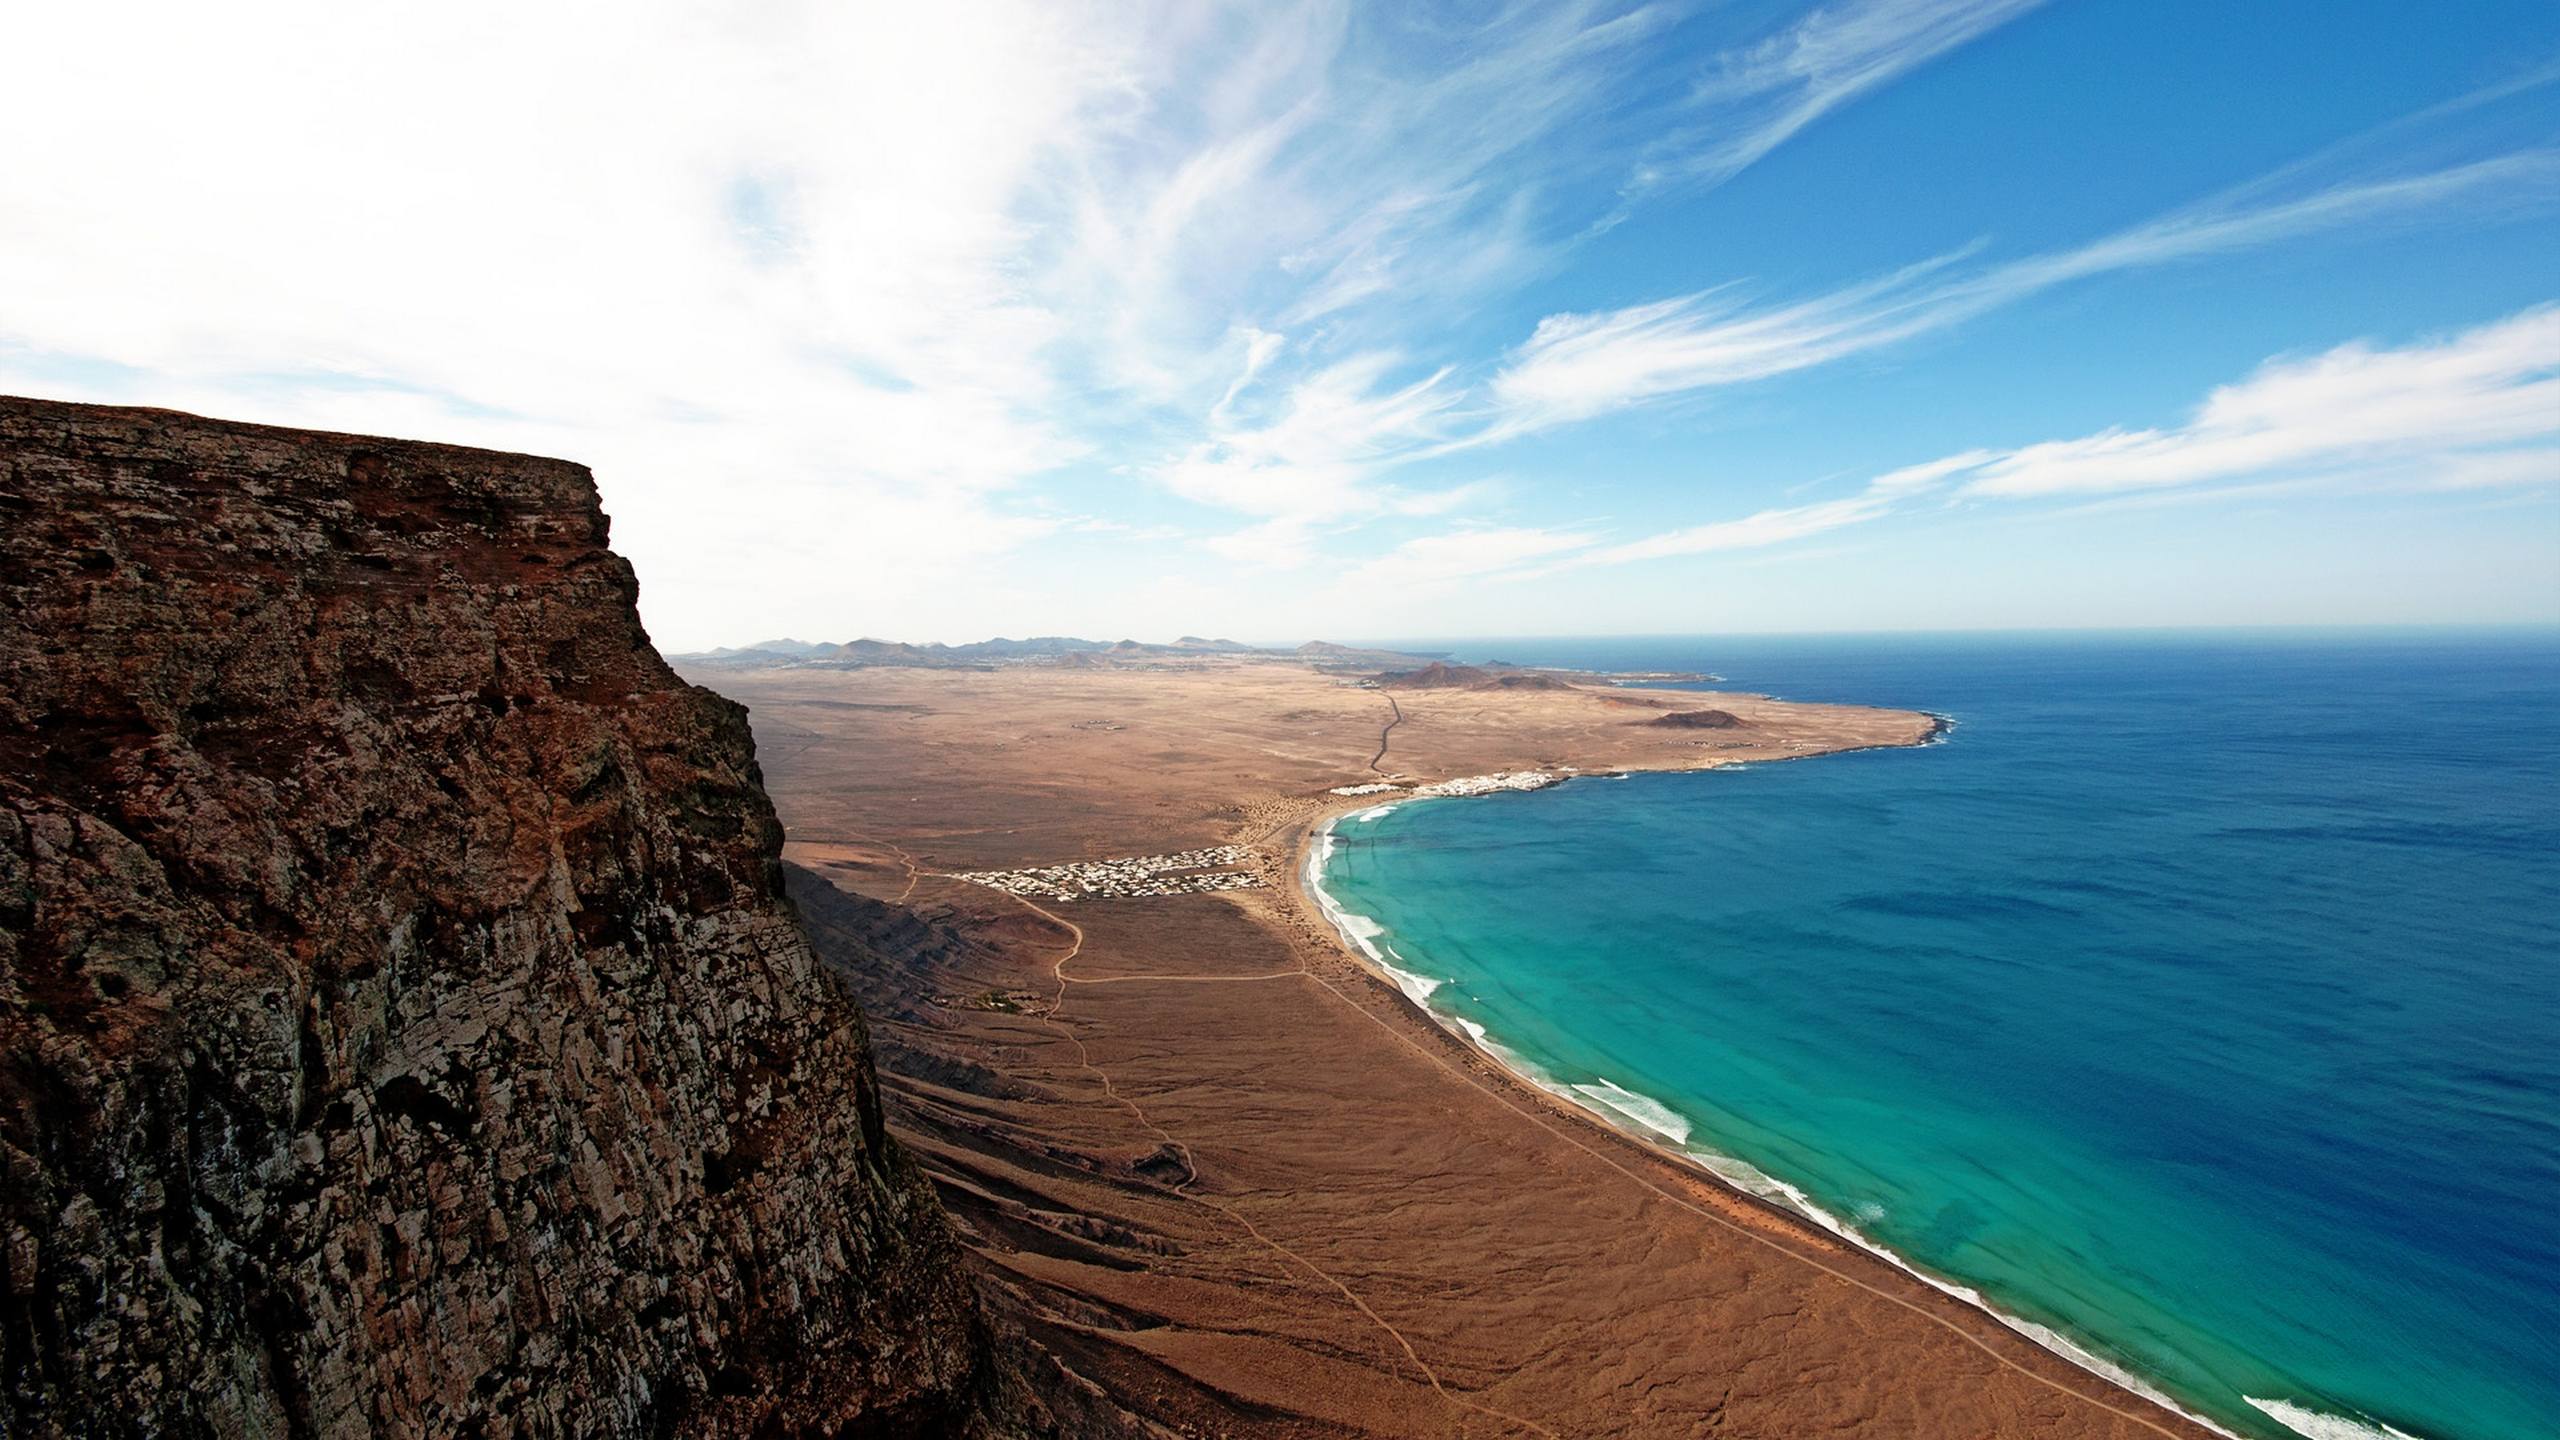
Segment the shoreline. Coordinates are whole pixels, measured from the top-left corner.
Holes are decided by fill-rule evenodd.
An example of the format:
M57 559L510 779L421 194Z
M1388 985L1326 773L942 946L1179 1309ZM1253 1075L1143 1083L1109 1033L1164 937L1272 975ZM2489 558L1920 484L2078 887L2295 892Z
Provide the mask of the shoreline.
M2074 1364L1797 1214L1527 1082L1407 994L1319 911L1301 875L1314 826L1410 799L1416 791L1720 768L1940 739L1948 718L1905 709L1672 691L1450 691L1388 697L1292 667L1216 666L1173 672L723 674L725 692L750 705L781 815L818 883L900 904L931 893L940 918L875 939L850 910L834 926L851 962L865 945L910 961L864 974L880 1011L899 1108L892 1119L977 1234L974 1255L1019 1285L1024 1313L1081 1363L1172 1417L1275 1435L1231 1406L1379 1433L1440 1435L1493 1407L1533 1434L1695 1434L1710 1416L1758 1434L1808 1433L1864 1413L1896 1434L2042 1434L2058 1440L2203 1439L2215 1433ZM918 892L917 877L1224 845L1250 845L1259 884L1198 900L1097 906L1060 930L998 894ZM1647 724L1651 710L1724 705L1746 728L1711 736ZM1132 1337L1086 1329L1095 1310L1134 1305L1160 1320ZM1382 775L1363 772L1394 709L1421 723L1397 726ZM1814 1365L1827 1379L1734 1389L1735 1374L1794 1375Z
M1344 907L1323 885L1323 868L1334 852L1338 822L1374 819L1414 799L1476 799L1502 790L1359 797L1356 802L1324 805L1309 820L1286 868L1292 897L1319 918L1341 952L1376 983L1398 995L1431 1028L1483 1059L1505 1083L1539 1102L1601 1127L1678 1171L1819 1241L1826 1239L1848 1245L2093 1378L2227 1440L2247 1438L2162 1390L2150 1380L2090 1350L2055 1328L2008 1314L1974 1288L1930 1274L1911 1260L1859 1234L1788 1182L1736 1157L1688 1147L1686 1135L1655 1127L1634 1108L1621 1108L1546 1075L1535 1063L1503 1046L1484 1026L1434 1008L1428 998L1444 983L1388 963L1372 940L1385 932L1374 919ZM2335 1432L2341 1437L2420 1440L2284 1401L2244 1397L2284 1428L2320 1438L2325 1432L2294 1426L2278 1409L2294 1411L2311 1423L2330 1422L2355 1429ZM1625 779L1636 773L1688 775L1767 762L1754 760L1671 769L1631 767L1561 775L1543 789L1578 779ZM1921 748L1942 743L1958 722L1943 714L1924 711L1934 723L1926 736L1910 743L1852 747L1772 758L1792 760L1881 749ZM1675 1118L1686 1132L1687 1120L1655 1100L1599 1077L1599 1085Z

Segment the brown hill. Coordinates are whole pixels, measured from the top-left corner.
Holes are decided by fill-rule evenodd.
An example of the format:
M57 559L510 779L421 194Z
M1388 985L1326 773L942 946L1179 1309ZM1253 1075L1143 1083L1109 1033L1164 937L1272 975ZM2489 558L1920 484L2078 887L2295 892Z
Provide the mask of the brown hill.
M1371 678L1378 688L1392 690L1458 689L1463 690L1562 690L1578 688L1556 676L1544 672L1456 665L1436 661L1418 668L1383 672Z
M1731 713L1717 709L1699 709L1666 713L1644 722L1655 727L1689 729L1731 729L1744 727L1746 723Z
M1298 646L1290 653L1321 670L1335 671L1387 669L1414 665L1431 657L1389 650L1351 646L1325 641L1309 641Z
M1443 662L1433 662L1418 668L1381 672L1371 678L1379 688L1393 690L1456 689L1468 688L1489 678L1488 673L1475 667L1453 666Z

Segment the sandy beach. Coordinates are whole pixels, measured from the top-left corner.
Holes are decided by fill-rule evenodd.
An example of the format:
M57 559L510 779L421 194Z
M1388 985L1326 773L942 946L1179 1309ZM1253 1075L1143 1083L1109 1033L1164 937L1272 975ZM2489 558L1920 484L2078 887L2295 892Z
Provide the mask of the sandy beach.
M1581 683L1567 689L1376 691L1294 665L1226 660L1118 669L724 671L693 676L751 706L766 778L788 831L793 890L821 952L839 963L869 1012L895 1131L940 1189L1023 1334L1179 1435L2198 1436L2202 1428L2069 1362L1913 1275L1515 1076L1431 1017L1344 943L1300 880L1323 823L1453 779L1699 767L1922 742L1938 727L1926 714ZM1652 722L1705 705L1737 722L1709 729ZM1216 864L1161 871L1132 860L1201 859L1218 846ZM1008 890L983 876L1043 874Z
M2001 1311L1977 1290L1932 1275L1870 1239L1790 1183L1731 1156L1690 1148L1688 1121L1653 1098L1603 1080L1594 1085L1560 1084L1476 1023L1439 1011L1430 1000L1441 983L1399 967L1382 949L1375 920L1348 909L1324 887L1324 877L1339 822L1364 823L1394 806L1339 810L1314 824L1302 845L1296 892L1331 926L1344 949L1367 965L1378 982L1399 990L1418 1013L1479 1054L1521 1088L1564 1108L1565 1113L1619 1132L1665 1162L1717 1186L1738 1191L1841 1238L1939 1292L1980 1309L2048 1351L2221 1434L2229 1433L2180 1406L2141 1376L2111 1362L2053 1328ZM1509 785L1482 789L1462 787L1419 796L1426 799L1483 794Z

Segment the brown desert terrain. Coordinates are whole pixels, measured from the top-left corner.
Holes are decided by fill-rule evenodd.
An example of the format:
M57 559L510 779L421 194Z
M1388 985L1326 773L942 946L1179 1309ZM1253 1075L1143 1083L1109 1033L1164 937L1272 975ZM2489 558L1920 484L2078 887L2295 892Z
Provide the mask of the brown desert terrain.
M2193 1423L2079 1369L1899 1270L1514 1081L1375 977L1342 947L1294 882L1313 825L1377 798L1335 796L1334 788L1533 770L1673 769L1923 742L1937 723L1917 713L1608 686L1383 691L1291 663L1226 658L1145 666L701 671L693 677L750 706L765 778L786 828L791 887L819 952L847 974L870 1017L894 1132L934 1180L976 1257L1035 1339L1149 1421L1189 1435L2202 1437ZM1259 884L1194 893L1092 896L1070 877L999 879L1018 893L954 877L1219 848ZM1130 868L1075 871L1124 890L1178 887L1199 865L1164 879ZM1738 722L1708 731L1649 722L1704 702Z

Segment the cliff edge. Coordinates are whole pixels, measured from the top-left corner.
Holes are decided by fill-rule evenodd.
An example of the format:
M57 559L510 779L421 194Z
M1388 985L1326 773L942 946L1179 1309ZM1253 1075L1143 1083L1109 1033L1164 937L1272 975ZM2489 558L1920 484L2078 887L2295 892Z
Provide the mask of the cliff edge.
M975 1428L990 1355L985 1321L934 1197L886 1138L861 1018L815 961L781 892L779 837L741 707L677 680L649 643L587 471L557 460L222 423L169 413L0 398L0 1434L440 1435L910 1433Z

